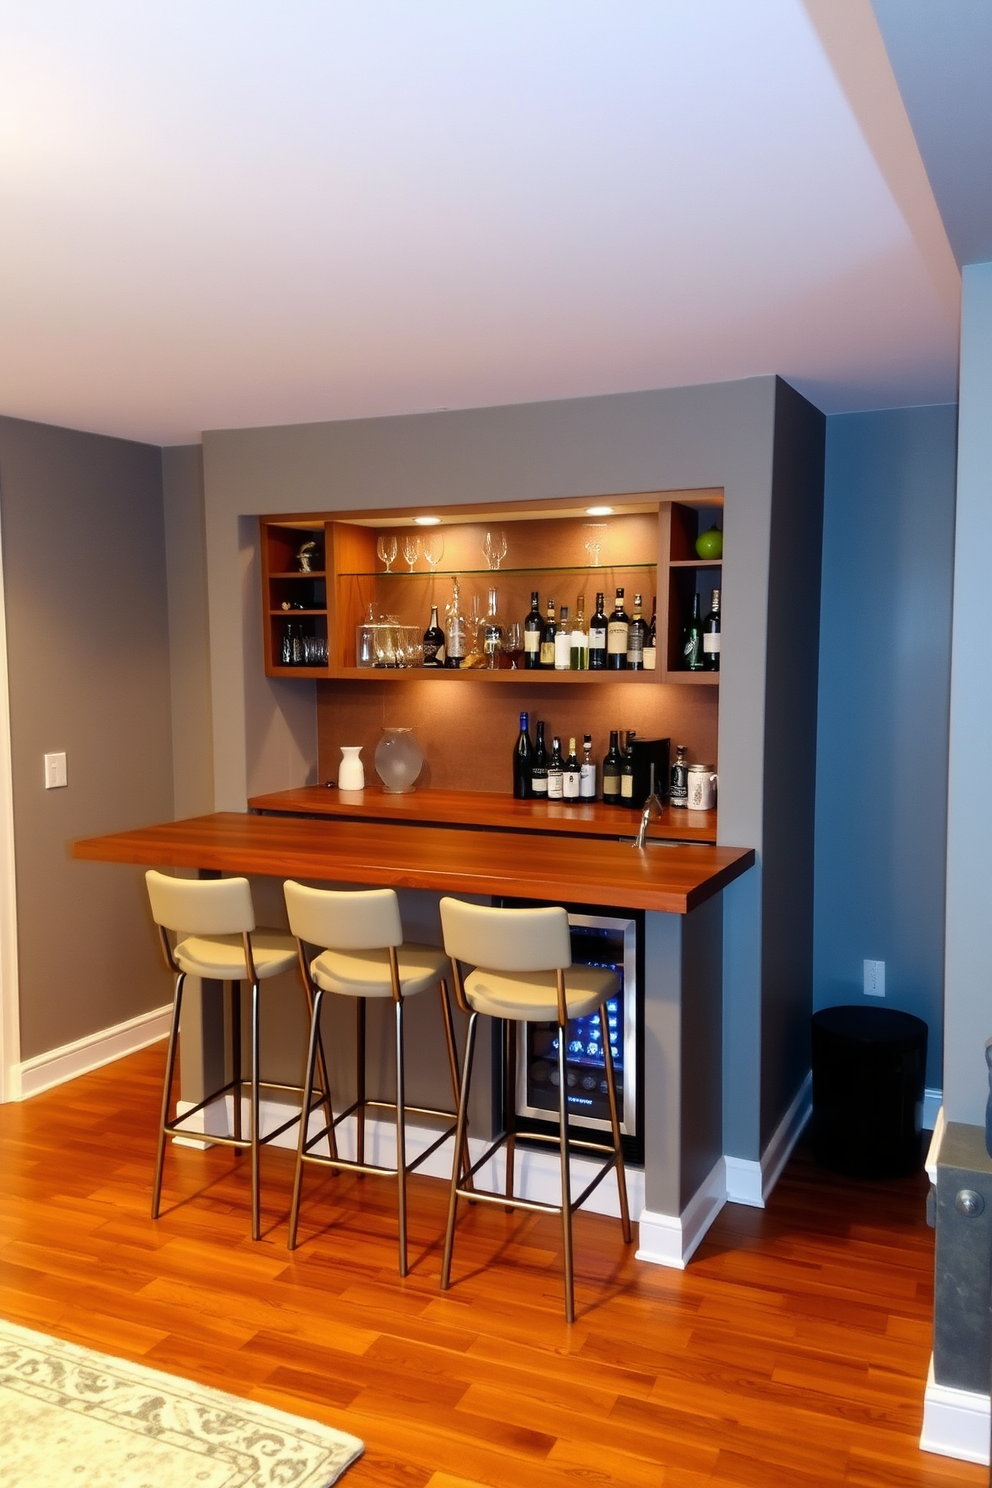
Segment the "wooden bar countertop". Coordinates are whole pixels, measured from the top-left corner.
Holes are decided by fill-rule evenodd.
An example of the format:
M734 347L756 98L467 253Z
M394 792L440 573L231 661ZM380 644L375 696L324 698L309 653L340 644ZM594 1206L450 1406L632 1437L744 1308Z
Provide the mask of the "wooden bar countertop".
M602 837L635 837L640 821L640 811L593 801L575 805L538 800L517 800L505 793L458 791L429 787L403 793L386 793L378 784L359 791L342 791L335 787L311 786L259 795L248 799L250 809L261 812L483 828ZM648 836L665 840L716 844L717 812L666 808L660 817L652 818Z
M420 888L457 893L496 895L641 909L683 914L715 895L754 864L754 849L656 843L637 851L627 842L585 839L581 851L568 850L561 837L408 824L236 813L219 813L74 842L71 855L81 859L307 879L327 883Z

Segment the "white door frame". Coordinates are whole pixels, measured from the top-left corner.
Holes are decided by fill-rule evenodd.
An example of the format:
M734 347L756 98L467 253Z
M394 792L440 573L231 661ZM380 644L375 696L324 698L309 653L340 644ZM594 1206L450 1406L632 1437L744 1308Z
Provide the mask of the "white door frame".
M0 1101L20 1100L21 1093L16 894L10 720L2 550L2 534L0 534Z

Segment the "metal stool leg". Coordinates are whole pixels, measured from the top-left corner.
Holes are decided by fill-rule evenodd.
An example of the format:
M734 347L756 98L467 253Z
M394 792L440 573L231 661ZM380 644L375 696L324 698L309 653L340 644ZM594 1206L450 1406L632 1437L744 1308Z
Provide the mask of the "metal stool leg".
M167 1135L166 1129L171 1101L171 1094L177 1050L181 1008L186 973L179 972L176 978L173 1011L170 1030L163 1087L151 1210L151 1219L157 1219L159 1215L166 1139Z
M356 1080L357 1128L356 1137L356 1161L361 1164L365 1162L366 1039L366 998L358 998L356 1006L357 1029L356 1034L357 1065Z
M304 1088L302 1112L298 1142L296 1166L289 1224L288 1249L296 1249L299 1212L301 1199L305 1144L307 1139L305 1118L312 1096L319 1039L320 1016L323 996L322 990L318 988L314 998Z
M475 1044L478 1014L472 1011L469 1020L458 1109L447 1222L445 1236L445 1244L440 1286L443 1291L449 1289L460 1176L460 1157L466 1140L468 1105Z
M569 1164L567 1090L567 1026L559 1024L559 1044L558 1055L559 1077L559 1114L560 1126L559 1139L560 1151L565 1298L566 1322L574 1323L574 1286L572 1232L572 1217Z
M505 1154L506 1171L505 1193L508 1199L513 1199L515 1168L515 1138L517 1035L517 1024L507 1018L503 1023L504 1035L504 1110L503 1122L506 1133ZM506 1212L514 1212L509 1207Z
M260 1074L259 985L256 979L252 984L251 1041L251 1106L250 1125L251 1161L252 1240L258 1241L261 1236L260 1209L260 1154L259 1131L260 1111L259 1084Z
M407 1219L407 1176L405 1138L405 1074L403 1012L403 1003L401 997L395 1004L396 1038L396 1112L396 1159L398 1195L399 1268L401 1276L406 1276L408 1268Z
M438 984L448 1055L453 1095L457 1117L460 1081L453 1023L446 979L441 978ZM466 1131L465 1141L459 1153L463 1169L467 1173L471 1165ZM472 1179L467 1179L467 1186L472 1187Z
M242 1086L241 1015L241 985L238 980L230 983L231 991L231 1002L233 1113L232 1133L235 1140L242 1139L242 1112L241 1108ZM240 1149L236 1149L237 1155L241 1155Z

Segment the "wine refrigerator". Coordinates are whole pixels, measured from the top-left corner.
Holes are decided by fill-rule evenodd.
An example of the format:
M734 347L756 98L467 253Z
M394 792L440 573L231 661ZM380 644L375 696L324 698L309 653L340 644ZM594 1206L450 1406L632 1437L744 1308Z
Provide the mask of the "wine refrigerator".
M607 1005L608 1029L603 1029L598 1011L568 1023L566 1055L567 1100L570 1126L581 1127L584 1140L610 1142L610 1122L605 1070L605 1041L608 1037L614 1066L625 1160L643 1163L643 911L595 911L586 906L568 906L573 964L609 968L617 973L621 986ZM494 1113L505 1124L507 1115L519 1134L556 1132L559 1101L558 1026L556 1022L517 1023L516 1089L508 1093L504 1077L493 1082L503 1104L513 1100L514 1110ZM503 899L502 904L533 908L534 901Z

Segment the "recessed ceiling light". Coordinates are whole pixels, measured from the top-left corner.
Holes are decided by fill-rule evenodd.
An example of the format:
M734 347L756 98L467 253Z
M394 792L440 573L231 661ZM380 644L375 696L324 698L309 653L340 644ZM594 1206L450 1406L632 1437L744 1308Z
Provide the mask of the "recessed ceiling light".
M606 516L614 514L614 508L610 506L597 506L586 509L586 514L593 516Z
M436 516L419 516L412 519L416 525L429 526L440 524L441 519Z

